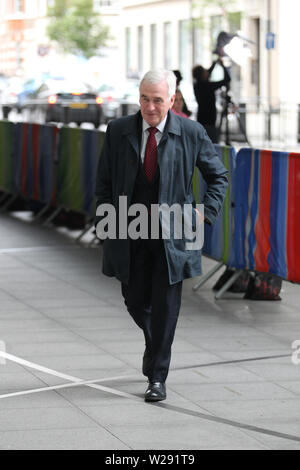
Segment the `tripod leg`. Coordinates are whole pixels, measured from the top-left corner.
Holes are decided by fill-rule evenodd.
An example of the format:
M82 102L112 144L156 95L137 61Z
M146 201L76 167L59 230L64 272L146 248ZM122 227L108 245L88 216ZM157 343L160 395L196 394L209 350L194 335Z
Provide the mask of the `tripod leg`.
M242 122L239 112L236 111L235 113L239 124L240 129L245 138L245 140L249 146L250 148L251 146L251 145L248 139L246 132L246 130Z
M214 275L224 264L223 262L219 262L215 267L210 270L207 274L202 276L199 282L193 286L193 291L196 291L200 287Z
M227 112L225 117L226 121L226 137L225 142L227 146L231 146L229 131L229 125L228 114Z
M223 109L221 114L220 121L218 129L218 142L219 140L218 144L220 142L220 138L221 138L223 122L224 118L226 119L226 111Z
M222 296L231 286L238 278L241 274L242 274L243 270L237 270L215 295L215 299L218 300L222 297Z
M221 136L223 121L225 117L225 145L230 146L231 146L231 144L229 134L229 129L228 110L228 106L227 101L222 111L221 116L219 127L219 136Z

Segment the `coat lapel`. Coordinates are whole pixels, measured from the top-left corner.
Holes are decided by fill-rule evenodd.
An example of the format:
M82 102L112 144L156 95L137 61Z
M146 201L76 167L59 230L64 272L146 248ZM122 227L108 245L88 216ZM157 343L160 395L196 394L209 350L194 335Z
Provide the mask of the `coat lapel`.
M125 134L135 152L137 158L139 158L142 132L142 119L140 111L134 115L129 123L129 124L126 129L125 128L123 134Z
M124 188L125 192L128 196L130 202L132 195L135 181L138 170L140 158L140 150L142 130L142 121L140 111L136 115L132 116L132 118L124 130L123 133L128 141L129 145L126 150L124 147L125 166L124 164Z
M160 143L164 144L164 140L165 142L169 136L169 134L174 134L180 136L181 134L181 128L180 123L178 118L173 112L169 111L168 113L168 117L163 134Z
M180 122L177 116L169 110L168 117L164 131L158 147L158 163L161 170L165 165L168 166L169 162L174 158L176 158L175 145L175 141L174 136L181 136L181 127Z

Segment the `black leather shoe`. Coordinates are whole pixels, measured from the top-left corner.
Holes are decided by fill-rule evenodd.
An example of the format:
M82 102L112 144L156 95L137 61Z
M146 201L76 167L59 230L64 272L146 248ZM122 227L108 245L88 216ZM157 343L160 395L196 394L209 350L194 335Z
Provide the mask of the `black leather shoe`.
M161 401L166 399L166 388L165 383L161 382L149 382L148 388L147 389L145 393L145 401L148 402L152 402Z

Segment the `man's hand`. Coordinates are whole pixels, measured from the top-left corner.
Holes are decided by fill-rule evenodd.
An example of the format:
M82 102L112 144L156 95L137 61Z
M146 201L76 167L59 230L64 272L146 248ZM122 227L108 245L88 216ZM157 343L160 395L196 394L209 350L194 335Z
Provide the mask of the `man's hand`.
M196 225L199 225L205 221L204 215L196 208L195 209L195 210L197 214L197 218L198 224Z

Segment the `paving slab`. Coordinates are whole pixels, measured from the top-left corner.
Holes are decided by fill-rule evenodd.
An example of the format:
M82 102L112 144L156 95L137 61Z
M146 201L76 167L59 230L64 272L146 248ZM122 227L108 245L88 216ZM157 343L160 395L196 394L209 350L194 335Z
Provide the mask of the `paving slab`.
M118 281L103 276L101 272L101 248L75 243L76 233L32 223L32 215L28 213L10 214L1 213L0 219L0 347L19 358L31 362L31 367L7 360L0 363L0 449L182 449L300 449L299 401L300 397L300 365L292 361L292 342L300 339L299 286L284 281L280 302L245 301L240 294L227 294L217 302L211 288L222 272L217 273L201 288L194 292L192 288L199 278L184 281L182 306L176 334L167 386L168 396L166 402L156 405L144 403L143 396L147 383L141 371L144 343L142 334L133 323L124 306ZM206 273L216 262L203 257L203 268ZM79 380L96 381L97 389L73 382ZM53 369L51 374L41 371L40 367Z
M88 428L78 428L74 427L70 429L32 430L20 431L0 432L0 449L19 450L103 450L107 449L114 450L129 450L128 446L108 431L94 427Z

